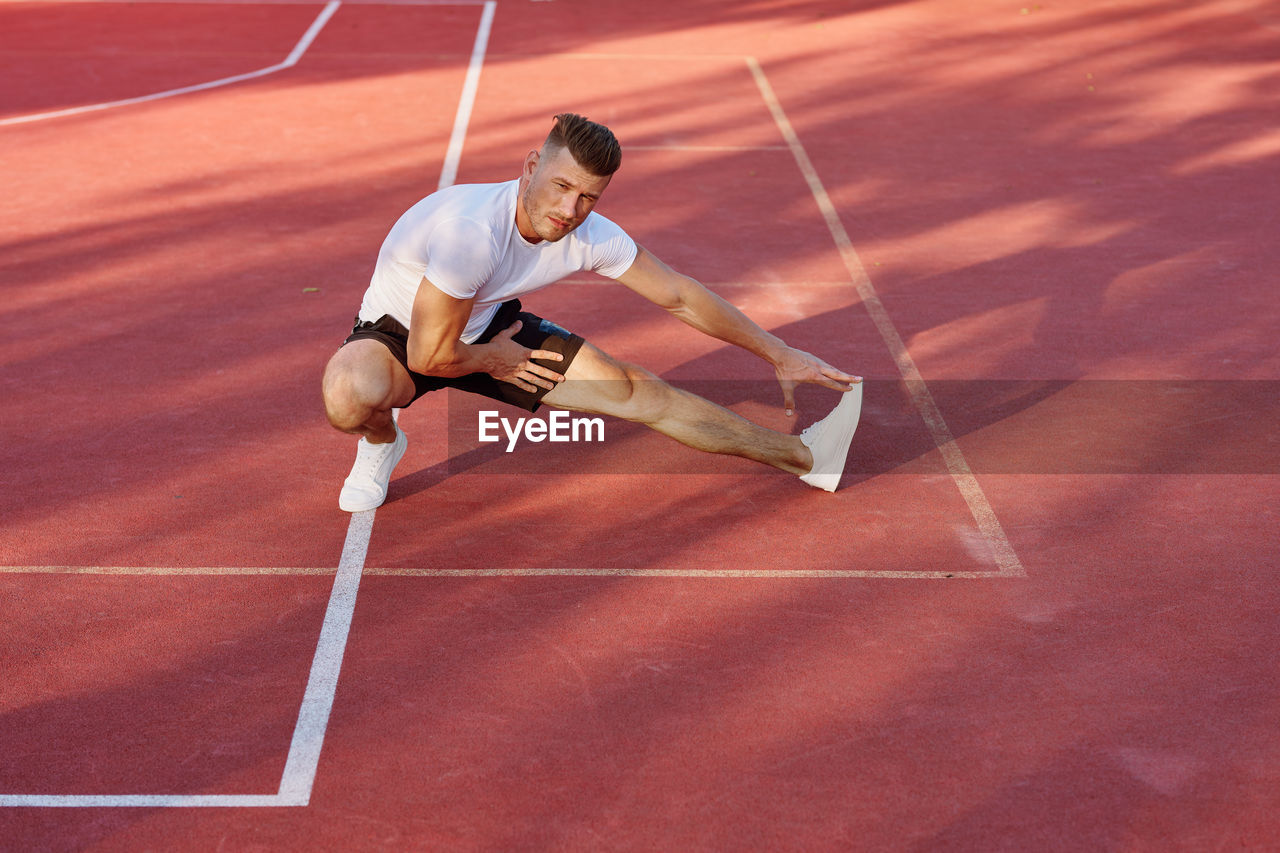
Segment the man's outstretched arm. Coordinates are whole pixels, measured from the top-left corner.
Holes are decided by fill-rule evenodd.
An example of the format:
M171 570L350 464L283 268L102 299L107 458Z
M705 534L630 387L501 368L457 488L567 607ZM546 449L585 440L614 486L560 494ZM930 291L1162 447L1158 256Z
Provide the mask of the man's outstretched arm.
M786 415L794 413L794 387L801 383L813 383L845 392L862 378L844 372L808 353L789 346L778 337L764 330L734 306L695 280L672 269L641 246L634 262L618 281L699 331L752 352L773 365L783 392Z

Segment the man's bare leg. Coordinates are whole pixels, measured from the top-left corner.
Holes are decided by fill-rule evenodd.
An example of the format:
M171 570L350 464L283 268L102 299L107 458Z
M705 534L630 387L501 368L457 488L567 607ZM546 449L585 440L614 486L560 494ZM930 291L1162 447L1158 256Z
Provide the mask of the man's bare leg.
M799 475L809 472L813 465L813 456L799 437L767 429L707 400L668 384L643 368L615 360L589 343L585 343L565 373L566 379L545 395L544 402L555 407L594 414L605 414L644 424L682 443L703 451L741 456Z
M385 501L391 473L404 454L408 442L394 421L394 408L408 405L416 392L411 377L383 344L375 340L363 339L345 344L331 359L326 369L322 387L327 416L336 429L362 437L357 446L356 459L339 496L339 507L349 513L374 509Z
M396 435L392 409L409 405L415 392L413 381L409 374L382 343L371 339L360 339L346 344L331 358L324 375L322 389L327 416L332 426L341 431L364 437L371 445L394 442Z

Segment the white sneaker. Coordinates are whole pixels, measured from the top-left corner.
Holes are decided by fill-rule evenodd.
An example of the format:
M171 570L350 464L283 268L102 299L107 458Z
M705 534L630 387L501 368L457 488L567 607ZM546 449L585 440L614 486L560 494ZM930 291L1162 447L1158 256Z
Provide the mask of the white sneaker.
M392 443L380 444L371 444L363 437L359 440L357 456L351 472L344 482L339 499L339 507L346 512L357 512L374 509L385 501L392 471L407 450L407 436L396 425L396 438Z
M840 401L828 416L803 430L800 437L803 444L810 449L815 462L809 473L799 476L802 481L814 487L832 492L836 490L843 472L848 451L859 421L862 399L862 383L857 383L848 391L843 393Z

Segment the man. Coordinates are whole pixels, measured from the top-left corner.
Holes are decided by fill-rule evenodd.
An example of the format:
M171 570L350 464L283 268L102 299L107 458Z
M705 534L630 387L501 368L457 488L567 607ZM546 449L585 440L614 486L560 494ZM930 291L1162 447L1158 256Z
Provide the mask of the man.
M673 271L609 220L592 211L621 162L621 148L608 128L573 114L561 114L540 150L528 152L520 179L499 184L460 185L443 189L420 201L400 218L383 244L353 332L328 363L322 384L329 423L339 430L360 436L356 462L340 493L340 508L354 513L383 504L392 470L406 451L406 439L392 415L425 393L445 387L461 388L535 412L540 404L641 422L685 444L705 451L743 456L794 473L811 486L835 491L860 411L861 380L781 341L693 279ZM757 354L775 367L788 416L794 411L794 386L806 381L846 392L830 416L796 436L766 429L704 399L671 386L640 367L621 362L551 322L521 310L517 297L584 269L614 279L700 331Z

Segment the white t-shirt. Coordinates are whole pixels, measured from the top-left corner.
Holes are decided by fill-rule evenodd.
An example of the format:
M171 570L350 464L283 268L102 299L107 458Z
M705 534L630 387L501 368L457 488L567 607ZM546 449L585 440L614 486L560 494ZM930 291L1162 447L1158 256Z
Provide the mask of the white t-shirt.
M472 312L460 340L472 343L484 330L503 301L543 287L575 272L590 270L609 278L617 278L629 269L637 254L636 244L617 224L593 212L571 233L559 241L530 243L519 234L515 220L519 180L502 183L455 185L432 194L414 205L398 220L381 247L373 276L360 310L361 321L374 321L387 314L409 328L415 296L424 277L443 292L459 299L474 298Z

